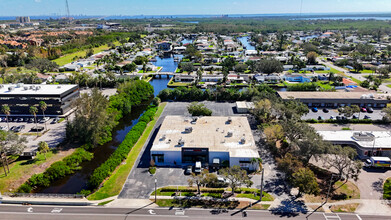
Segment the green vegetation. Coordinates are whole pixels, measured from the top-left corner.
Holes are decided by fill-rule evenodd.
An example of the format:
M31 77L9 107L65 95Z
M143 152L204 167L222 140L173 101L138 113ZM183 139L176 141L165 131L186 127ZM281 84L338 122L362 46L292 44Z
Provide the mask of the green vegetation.
M391 178L389 178L384 182L383 189L383 199L390 200L391 200Z
M98 206L103 206L115 200L109 200L104 202L98 203Z
M360 191L358 187L352 182L350 182L350 181L346 183L342 181L338 181L334 184L334 188L336 189L334 193L334 198L336 197L344 199L360 199Z
M189 113L193 116L210 116L212 115L212 111L206 107L205 106L203 103L192 102L187 108Z
M157 121L164 109L167 103L162 103L158 108L154 120L149 123L142 136L135 145L130 152L124 164L114 171L107 181L105 181L102 187L88 197L89 200L99 200L113 196L117 195L121 192L122 187L126 180L129 173L133 167L140 152L147 140L149 135L152 131Z
M84 161L88 161L93 158L93 154L88 152L82 148L79 148L70 155L66 157L61 161L56 162L51 165L45 172L39 174L35 174L30 177L27 182L26 182L19 187L18 192L26 193L30 193L34 188L41 187L49 187L50 183L54 181L62 178L73 173L80 168L80 163Z
M330 210L333 212L345 212L354 213L359 205L361 204L359 203L353 203L351 204L339 205L335 205L331 206Z
M246 193L241 193L236 195L236 197L241 198L248 198L256 200L259 200L260 198L260 190L256 190L256 194L255 192L243 191ZM269 194L265 192L263 192L262 201L274 201L274 197Z
M128 133L123 141L118 147L115 151L104 163L94 170L93 174L89 177L88 185L90 189L96 189L106 178L110 176L115 169L119 166L121 162L127 158L129 153L141 136L146 128L148 123L153 120L156 112L157 108L153 107L148 110L140 117L139 121Z
M89 49L86 49L84 50L68 54L54 60L52 60L60 66L73 62L75 57L84 57L86 54L88 50ZM102 45L98 47L94 48L93 47L94 54L96 54L109 49L111 48L106 44L107 45Z

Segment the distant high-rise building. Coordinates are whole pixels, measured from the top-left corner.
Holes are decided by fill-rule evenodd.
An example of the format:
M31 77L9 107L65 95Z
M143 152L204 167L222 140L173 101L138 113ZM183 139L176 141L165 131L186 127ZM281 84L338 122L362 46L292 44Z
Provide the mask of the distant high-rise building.
M20 16L22 17L16 17L16 21L18 21L20 23L29 23L30 21L30 17L28 16L24 16L26 17Z

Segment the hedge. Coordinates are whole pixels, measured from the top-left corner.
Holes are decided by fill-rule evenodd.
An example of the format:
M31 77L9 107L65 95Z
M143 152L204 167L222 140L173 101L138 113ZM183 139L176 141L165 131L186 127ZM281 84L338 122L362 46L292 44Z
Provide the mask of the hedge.
M95 169L88 182L89 189L94 189L98 188L105 179L110 176L115 169L122 163L122 161L126 159L130 151L136 143L143 133L147 125L147 123L151 121L154 117L157 110L156 106L147 110L140 118L138 123L130 130L123 141L118 147L115 151L105 162Z
M88 152L84 148L79 148L70 155L66 157L62 160L54 163L42 173L33 175L23 184L19 187L17 191L23 193L30 193L34 188L39 187L46 187L50 186L50 183L73 173L78 170L81 162L88 160L88 161L93 158L93 154Z
M160 192L193 192L197 192L197 190L196 188L192 188L174 187L164 187L160 189ZM222 193L226 190L222 188L201 188L200 191L206 193Z

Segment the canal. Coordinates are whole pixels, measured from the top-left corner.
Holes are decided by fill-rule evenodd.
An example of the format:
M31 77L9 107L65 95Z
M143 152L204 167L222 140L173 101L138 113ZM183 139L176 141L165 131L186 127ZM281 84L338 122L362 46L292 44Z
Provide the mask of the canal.
M245 36L246 37L239 37L238 39L242 44L244 48L245 46L246 50L255 50L255 47L250 44L249 37Z
M74 194L79 192L84 189L87 189L87 185L88 179L96 168L106 161L124 139L126 135L137 122L152 100L149 100L136 107L132 107L132 113L122 118L112 132L113 136L113 140L103 145L96 148L92 151L94 154L94 158L90 161L83 162L81 165L82 168L73 174L52 183L50 187L38 189L33 192L38 193L46 193L69 194ZM174 58L182 59L182 55L163 58L156 57L157 62L153 62L154 65L163 67L162 71L167 72L175 72L179 62L174 61ZM154 95L157 96L160 91L166 88L170 78L163 78L159 79L153 79L150 83L154 88Z

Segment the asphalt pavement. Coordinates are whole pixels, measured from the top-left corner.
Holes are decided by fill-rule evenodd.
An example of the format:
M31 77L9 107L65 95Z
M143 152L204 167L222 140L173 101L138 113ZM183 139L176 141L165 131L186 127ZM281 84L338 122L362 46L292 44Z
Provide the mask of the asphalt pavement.
M208 209L194 208L187 209L169 208L151 208L147 207L135 208L117 208L95 207L63 207L41 206L30 206L0 205L0 219L25 220L25 219L34 220L43 220L47 219L66 220L93 220L108 219L112 220L137 219L176 219L180 218L197 219L260 219L264 220L281 219L306 219L307 214L274 212L265 210L245 210L248 217L242 217L243 210ZM391 220L391 216L367 215L361 215L345 213L338 214L332 213L315 213L307 219L314 220L326 220L330 219L337 220Z
M312 109L310 108L308 113L302 117L303 120L312 119L318 119L319 115L320 116L325 120L330 119L330 115L331 117L332 115L335 120L336 116L342 116L344 115L340 115L337 109L327 109L330 111L327 113L323 112L323 108L319 107L317 112L312 111ZM365 116L369 116L371 120L379 120L383 118L383 113L380 111L382 110L375 109L373 113L363 112L353 114L358 117L360 118L358 119L364 119Z

